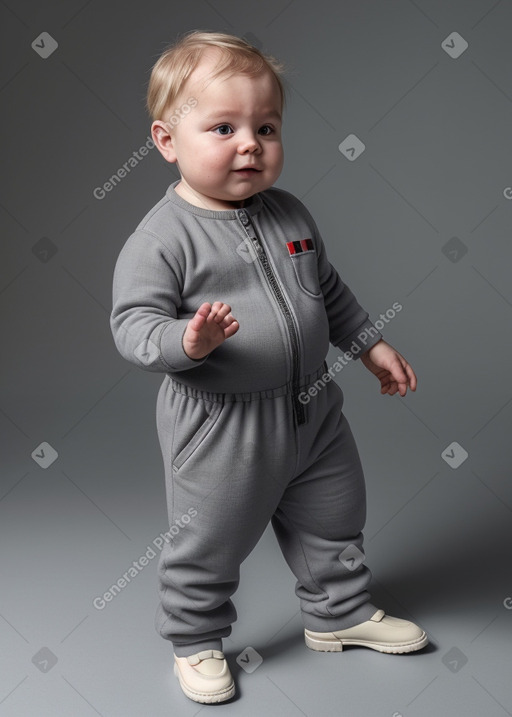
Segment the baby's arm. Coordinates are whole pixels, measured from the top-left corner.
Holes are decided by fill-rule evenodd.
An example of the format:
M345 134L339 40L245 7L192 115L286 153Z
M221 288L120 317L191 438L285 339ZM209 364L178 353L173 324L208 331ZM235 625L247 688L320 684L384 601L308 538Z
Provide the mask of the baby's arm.
M157 236L139 229L131 235L121 250L115 266L113 281L113 307L110 319L111 329L117 349L125 359L146 370L158 372L180 371L201 365L213 349L238 330L238 324L231 315L229 306L221 302L203 303L193 315L189 314L186 318L178 318L178 311L182 304L181 296L184 279L185 258L175 257Z
M331 344L352 354L354 358L360 357L362 362L380 381L382 394L393 395L398 392L404 397L408 388L415 392L417 384L417 378L412 368L403 356L385 341L380 333L370 320L368 314L360 305L348 286L343 281L336 270L328 260L324 244L315 222L308 210L300 201L296 204L306 218L312 228L317 256L318 275L324 298L324 302L329 322Z

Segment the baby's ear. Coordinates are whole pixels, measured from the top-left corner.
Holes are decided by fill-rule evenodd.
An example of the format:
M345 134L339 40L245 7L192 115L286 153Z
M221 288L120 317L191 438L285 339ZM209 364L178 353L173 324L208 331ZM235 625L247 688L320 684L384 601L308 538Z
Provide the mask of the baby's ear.
M164 158L171 163L175 163L177 158L174 148L173 135L171 134L169 124L161 120L157 120L152 123L151 130L151 134L155 145Z

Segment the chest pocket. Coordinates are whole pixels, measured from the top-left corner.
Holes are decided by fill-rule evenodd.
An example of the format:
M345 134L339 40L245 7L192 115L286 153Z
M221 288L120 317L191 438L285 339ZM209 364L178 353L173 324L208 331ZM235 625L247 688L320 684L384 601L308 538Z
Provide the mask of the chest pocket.
M292 262L299 286L307 294L313 297L320 297L322 293L319 281L318 275L317 254L311 238L295 241L287 242L288 251Z

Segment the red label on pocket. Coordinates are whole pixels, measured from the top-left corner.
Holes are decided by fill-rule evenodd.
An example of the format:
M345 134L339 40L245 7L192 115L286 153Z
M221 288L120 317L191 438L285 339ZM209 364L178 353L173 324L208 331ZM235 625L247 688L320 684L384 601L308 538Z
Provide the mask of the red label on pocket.
M286 244L290 255L299 253L310 250L314 250L314 246L311 238L310 238L300 240L288 242Z

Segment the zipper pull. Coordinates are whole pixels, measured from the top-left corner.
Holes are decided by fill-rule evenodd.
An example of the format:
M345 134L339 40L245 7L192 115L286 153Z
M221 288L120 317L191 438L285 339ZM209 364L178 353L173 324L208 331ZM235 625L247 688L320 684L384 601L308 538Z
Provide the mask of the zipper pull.
M263 251L263 249L257 237L253 236L251 239L256 248L257 251L260 255Z
M256 235L252 226L250 218L248 214L245 210L241 209L237 211L238 217L243 226L248 237L250 239L258 254L263 254L263 248Z

